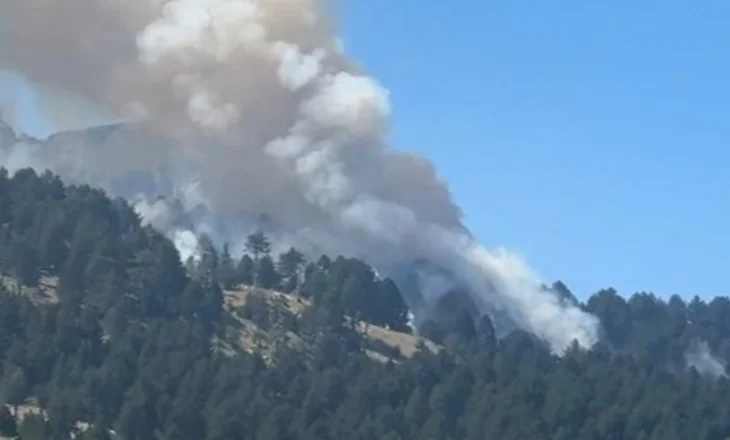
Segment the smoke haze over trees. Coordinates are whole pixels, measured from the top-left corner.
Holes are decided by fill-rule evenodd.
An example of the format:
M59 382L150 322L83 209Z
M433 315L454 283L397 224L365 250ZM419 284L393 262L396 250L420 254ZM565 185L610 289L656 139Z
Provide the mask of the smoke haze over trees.
M25 439L221 440L432 439L693 439L724 440L730 437L730 385L726 368L730 355L730 299L661 299L644 292L625 297L607 288L579 302L561 281L547 287L517 255L480 245L462 223L462 212L428 159L388 148L390 93L346 54L326 0L3 0L0 4L0 67L104 108L116 118L91 129L63 131L41 141L18 133L0 121L0 266L0 436Z
M730 433L730 384L723 368L730 355L729 299L721 296L708 302L674 296L665 301L643 292L626 299L608 288L575 305L602 319L602 340L588 351L575 344L557 357L545 342L520 329L498 338L493 324L499 317L473 316L459 296L439 302L439 314L416 330L435 339L442 348L434 351L422 345L412 357L393 351L383 358L370 355L372 341L352 321L389 327L410 333L405 305L397 288L360 260L333 256L304 261L291 249L279 255L272 254L265 235L252 235L249 253L241 255L216 247L202 235L197 256L183 265L173 243L152 228L144 227L131 206L122 199L109 199L103 192L86 186L65 186L55 175L24 169L12 175L0 170L0 386L0 436L20 434L22 439L67 439L71 433L90 439L402 439L688 439L724 440ZM263 284L274 280L303 310L297 314L278 307L275 293L263 289L239 310L224 305L231 293L222 288L242 283ZM272 348L230 352L223 342L235 339L240 318L272 335L288 335ZM30 407L42 410L40 415L19 416ZM46 292L28 288L39 284L56 286Z
M10 167L33 166L39 171L49 168L71 182L92 184L134 201L147 222L168 234L184 254L197 247L195 237L206 232L219 246L226 242L240 252L249 233L262 228L283 248L294 246L311 258L323 253L361 258L398 282L419 322L448 291L458 287L480 313L499 312L510 325L523 328L547 340L558 353L576 339L586 348L598 341L598 320L543 288L539 279L519 257L502 250L487 250L464 228L461 211L431 163L422 157L389 148L385 141L389 128L389 92L345 54L327 0L183 0L110 2L99 0L5 0L0 5L0 66L102 106L128 124L55 135L45 143L13 142L4 146L4 164ZM397 277L407 268L415 273L409 290Z

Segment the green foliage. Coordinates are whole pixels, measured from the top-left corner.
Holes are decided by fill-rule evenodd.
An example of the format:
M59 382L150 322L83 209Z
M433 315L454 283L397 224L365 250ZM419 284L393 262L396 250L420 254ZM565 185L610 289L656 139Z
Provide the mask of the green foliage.
M706 377L684 367L686 350L700 339L720 358L730 359L730 300L722 297L706 303L698 298L686 303L677 296L665 301L643 292L626 299L609 289L596 294L582 307L602 318L605 343L588 351L574 345L560 358L529 334L517 330L499 339L489 317L473 317L459 301L441 304L421 330L444 342L445 349L433 354L422 345L414 356L394 362L373 361L351 318L407 331L407 309L394 283L377 277L373 269L357 259L323 257L308 264L293 248L273 261L268 238L256 233L236 266L227 246L219 252L208 238L202 238L199 258L184 269L171 242L151 229L143 227L129 205L88 187L64 186L55 176L23 170L10 177L0 169L0 273L13 276L31 287L39 277L59 277L59 302L39 302L0 287L0 399L12 409L0 406L0 434L13 435L14 423L22 439L70 439L78 421L92 424L78 439L268 439L597 439L694 439L723 440L730 436L730 380ZM287 290L312 300L314 305L299 316L281 314L268 297L252 295L241 313L267 328L296 334L300 344L282 344L265 360L260 353L225 354L217 341L237 337L226 323L222 288L256 284ZM46 414L13 418L13 407L37 404ZM565 286L552 286L564 301L575 301Z
M311 296L314 300L316 305L329 309L336 313L344 314L370 323L387 327L400 331L406 332L410 331L408 324L408 309L402 296L393 282L388 279L379 279L375 274L372 268L360 260L340 257L333 262L326 258L322 258L317 265L311 265L306 269L304 284L302 288L306 296Z
M277 265L278 270L281 276L281 290L286 293L294 292L300 285L302 274L302 269L305 262L304 255L295 249L291 247L288 251L280 255Z
M276 269L273 261L269 255L265 255L256 261L255 286L267 289L272 289L277 286L280 280L280 276Z
M233 288L238 283L236 271L236 264L231 256L228 244L225 244L221 252L217 268L217 278L219 282L224 288L229 289Z
M236 277L235 279L237 284L248 285L253 285L254 283L256 267L256 264L250 256L244 253L236 267Z
M246 244L246 248L248 252L252 255L254 260L257 261L262 257L270 254L271 250L271 244L263 232L258 231L248 236Z

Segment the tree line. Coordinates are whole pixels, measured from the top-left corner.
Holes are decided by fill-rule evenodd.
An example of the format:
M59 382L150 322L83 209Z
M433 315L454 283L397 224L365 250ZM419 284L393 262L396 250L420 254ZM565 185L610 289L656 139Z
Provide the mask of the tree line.
M231 255L230 247L225 243L219 252L210 237L204 234L200 237L197 253L187 259L185 266L192 279L207 285L218 285L227 290L233 290L240 286L253 286L295 295L311 301L318 307L326 307L334 313L403 332L410 332L408 308L396 284L390 279L381 279L369 265L359 259L340 256L333 260L325 255L312 262L307 262L303 254L294 248L290 248L274 259L270 241L263 232L257 231L247 237L244 254L237 259Z
M0 273L31 287L46 275L58 277L58 302L40 304L0 282L0 402L0 435L25 439L202 439L213 440L244 439L501 439L696 439L721 440L730 436L730 384L723 374L710 376L688 367L687 350L700 340L721 365L730 354L729 300L722 296L706 302L696 297L687 302L676 295L666 300L644 292L625 298L609 288L590 297L580 306L602 318L603 341L590 351L574 346L562 356L554 356L543 342L520 330L497 339L492 317L449 310L451 318L432 321L431 330L445 349L434 353L422 347L413 357L381 362L368 357L364 340L346 324L345 315L407 331L407 311L396 286L359 260L339 257L307 262L293 250L275 257L262 233L251 236L245 255L234 258L226 248L217 251L204 237L197 257L184 265L171 241L142 223L129 204L90 187L65 185L55 175L22 170L11 176L0 169ZM258 353L224 354L217 343L229 333L223 292L242 283L285 291L312 301L312 310L287 322L290 329L300 335L304 345L282 344L269 362ZM41 408L41 414L20 416L29 407Z

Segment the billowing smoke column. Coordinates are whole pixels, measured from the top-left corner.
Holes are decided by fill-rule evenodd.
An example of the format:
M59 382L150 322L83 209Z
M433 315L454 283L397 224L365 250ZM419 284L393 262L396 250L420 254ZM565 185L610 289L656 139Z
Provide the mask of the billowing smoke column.
M95 142L62 135L48 142L36 165L50 168L68 178L101 185L118 194L175 197L179 205L147 198L137 205L151 223L170 232L182 248L193 244L189 229L208 232L231 241L263 222L277 233L277 240L313 251L337 252L362 257L382 271L419 259L449 272L472 293L474 301L483 312L508 313L514 322L548 341L557 352L575 340L587 347L597 341L597 319L541 288L539 282L521 260L503 251L491 252L478 245L461 224L461 213L429 162L415 155L389 150L384 145L390 111L388 92L346 57L323 0L3 0L0 4L0 66L21 73L32 80L72 93L102 105L133 125L100 129ZM423 269L419 277L426 304L438 298L448 282ZM196 213L181 222L175 213Z

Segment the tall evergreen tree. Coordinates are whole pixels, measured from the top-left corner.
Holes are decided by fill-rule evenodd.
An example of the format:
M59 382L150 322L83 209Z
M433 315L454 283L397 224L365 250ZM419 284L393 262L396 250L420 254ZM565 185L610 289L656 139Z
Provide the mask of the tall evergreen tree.
M219 256L217 251L210 236L204 234L200 236L197 251L198 255L198 259L194 276L197 281L206 286L214 284L218 282L219 264Z
M256 265L256 269L255 282L256 286L268 289L274 288L280 282L280 276L270 256L266 255L259 259Z
M232 288L237 282L236 265L230 253L229 245L226 243L221 251L217 269L217 278L222 286L226 289Z
M256 270L256 264L252 258L248 255L244 254L239 261L236 267L236 281L241 284L249 286L254 285L255 276Z
M258 262L262 257L270 254L271 250L271 244L265 235L262 231L257 231L247 236L246 247L247 251L252 255L254 261Z
M277 263L277 267L282 279L282 290L285 292L292 292L298 288L300 284L302 276L302 267L305 261L303 254L292 247L286 252L280 255Z

